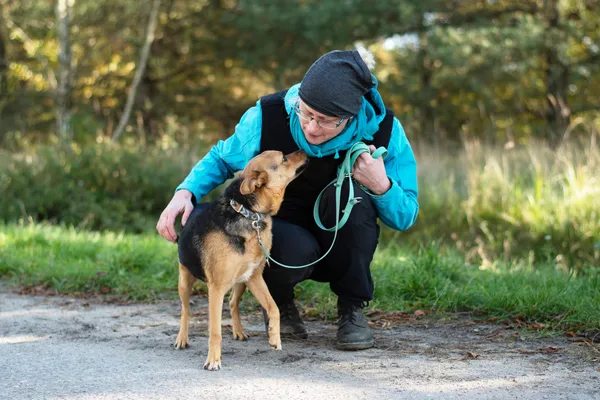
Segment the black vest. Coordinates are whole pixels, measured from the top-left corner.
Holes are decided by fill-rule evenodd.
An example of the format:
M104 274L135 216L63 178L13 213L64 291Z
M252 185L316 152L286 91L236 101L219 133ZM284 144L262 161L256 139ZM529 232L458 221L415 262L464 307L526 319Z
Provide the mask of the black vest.
M340 159L335 159L333 155L317 158L311 158L308 168L297 178L289 184L286 190L283 203L277 215L279 217L303 225L307 217L311 222L314 203L319 194L327 184L336 178L337 168L343 161L347 151L339 151ZM284 100L287 90L262 97L260 101L262 112L262 128L260 148L260 152L268 150L277 150L287 154L299 149L290 132L289 117L285 109ZM386 115L379 126L379 130L374 135L374 139L370 141L363 141L367 144L372 144L378 147L383 146L387 148L391 137L394 115L392 110L386 108Z

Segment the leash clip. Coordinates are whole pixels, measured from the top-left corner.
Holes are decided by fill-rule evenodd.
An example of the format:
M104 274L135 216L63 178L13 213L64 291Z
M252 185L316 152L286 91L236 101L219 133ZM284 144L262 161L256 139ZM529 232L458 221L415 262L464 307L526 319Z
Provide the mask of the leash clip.
M253 220L251 224L254 229L258 231L260 231L259 220Z

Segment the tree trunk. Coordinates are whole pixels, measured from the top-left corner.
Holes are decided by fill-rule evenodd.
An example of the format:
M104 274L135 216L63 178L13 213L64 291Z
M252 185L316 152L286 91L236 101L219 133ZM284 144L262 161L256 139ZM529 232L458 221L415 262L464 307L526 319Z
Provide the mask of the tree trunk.
M0 1L0 127L4 126L4 110L8 103L8 71L7 48L6 44L8 35L4 33L5 22L3 16L3 5ZM4 131L0 129L0 144L2 144L4 140Z
M419 110L418 112L421 135L432 143L438 143L439 139L437 134L435 121L436 113L432 102L435 98L435 94L431 84L433 73L433 62L429 53L428 33L429 29L426 22L426 12L422 10L421 20L417 30L419 39L419 46L417 54L418 77L420 86L419 101Z
M71 130L70 123L72 108L72 78L73 72L71 47L70 38L70 28L73 6L75 0L58 0L56 11L59 46L59 68L57 92L56 103L57 101L57 113L56 117L57 133L63 144L69 146L71 142Z
M154 40L154 34L161 0L153 0L152 6L146 30L145 41L141 53L138 65L127 99L124 111L117 127L112 137L112 141L118 141L129 119L136 95L137 89L144 74L149 56L151 45Z
M547 24L546 57L546 69L545 73L547 90L546 99L546 119L548 127L548 134L547 138L552 146L557 146L561 140L570 123L571 111L567 103L567 96L569 72L568 67L562 63L555 43L557 43L555 35L559 34L559 21L558 0L546 0L545 9L545 13Z
M423 26L419 36L419 48L418 52L419 78L421 90L420 99L420 108L419 112L420 120L421 134L433 143L437 143L438 139L435 129L435 111L431 103L433 99L433 91L431 86L432 72L432 61L427 48L428 44L426 28Z
M4 22L2 12L2 4L0 4L0 99L5 96L6 96L8 89L7 75L8 71L8 62L7 58L6 41L7 40L4 35Z

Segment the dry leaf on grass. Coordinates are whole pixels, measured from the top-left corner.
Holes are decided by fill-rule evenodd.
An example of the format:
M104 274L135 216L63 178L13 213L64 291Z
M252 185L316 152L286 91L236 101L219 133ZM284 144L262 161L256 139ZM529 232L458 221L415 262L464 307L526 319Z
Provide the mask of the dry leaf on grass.
M472 359L478 359L480 356L481 355L473 352L468 352L462 357L458 358L454 358L451 360L455 360L462 361Z
M111 292L112 290L112 288L107 286L102 286L99 291L103 294L107 294Z
M550 354L554 353L563 349L563 347L551 346L549 346L545 348L540 348L536 350L518 349L517 351L522 354Z
M535 322L533 323L528 325L527 328L529 330L537 330L537 331L541 330L545 328L545 325L540 323Z

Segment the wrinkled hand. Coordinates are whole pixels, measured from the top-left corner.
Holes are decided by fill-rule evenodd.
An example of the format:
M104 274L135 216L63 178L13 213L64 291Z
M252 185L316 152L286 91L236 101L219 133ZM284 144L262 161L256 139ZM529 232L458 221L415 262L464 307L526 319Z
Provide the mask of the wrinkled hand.
M156 228L160 235L171 242L176 243L178 236L174 228L175 220L179 214L183 213L181 222L183 227L194 208L191 200L192 198L192 193L186 190L178 190L175 194L161 215L157 224Z
M369 145L370 153L362 153L357 159L353 167L353 179L370 190L373 194L380 195L388 191L391 187L391 182L387 176L384 164L384 161L382 157L375 159L370 155L376 150L375 146Z

